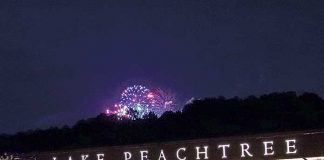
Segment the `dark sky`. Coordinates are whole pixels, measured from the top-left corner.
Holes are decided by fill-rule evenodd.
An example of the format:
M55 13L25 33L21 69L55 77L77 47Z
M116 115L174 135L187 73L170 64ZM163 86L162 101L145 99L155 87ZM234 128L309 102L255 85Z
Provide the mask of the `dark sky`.
M194 97L206 97L223 95L227 97L255 95L277 91L295 90L299 92L308 91L317 93L324 97L324 0L302 0L235 0L112 0L0 0L0 131L8 133L34 128L45 127L52 125L72 124L79 119L95 116L104 110L104 106L112 103L124 87L131 84L139 83L151 86L160 86L174 90L182 101Z

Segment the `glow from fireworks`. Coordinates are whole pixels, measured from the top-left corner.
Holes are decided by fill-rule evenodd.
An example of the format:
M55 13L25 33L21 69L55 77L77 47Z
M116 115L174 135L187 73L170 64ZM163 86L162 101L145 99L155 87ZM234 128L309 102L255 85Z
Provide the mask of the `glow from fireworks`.
M151 112L155 113L157 116L161 116L165 111L174 111L175 100L175 96L170 92L166 92L161 89L149 89L142 85L136 85L125 88L121 95L120 102L114 105L114 108L111 110L107 109L106 113L109 115L116 115L120 119L135 119L142 118Z
M154 98L152 98L152 105L151 109L156 115L160 116L166 111L174 111L175 103L175 94L174 94L170 91L165 91L159 88L157 89L153 89L152 92L151 92Z

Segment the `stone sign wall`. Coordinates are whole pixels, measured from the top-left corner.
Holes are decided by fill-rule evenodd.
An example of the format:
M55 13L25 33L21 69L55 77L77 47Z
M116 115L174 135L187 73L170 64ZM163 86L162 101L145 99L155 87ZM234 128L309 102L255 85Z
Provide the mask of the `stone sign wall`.
M324 160L324 132L300 132L298 133L287 133L269 134L250 136L220 138L216 138L193 140L158 143L143 144L123 146L118 146L98 148L93 148L65 151L37 153L33 156L35 156L37 160L208 160L238 160L242 159L265 160L275 159L316 160Z

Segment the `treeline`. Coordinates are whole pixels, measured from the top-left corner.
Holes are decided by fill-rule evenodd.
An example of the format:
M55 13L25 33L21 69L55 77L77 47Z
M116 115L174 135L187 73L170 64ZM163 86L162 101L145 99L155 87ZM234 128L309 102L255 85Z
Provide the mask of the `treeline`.
M75 148L129 144L178 140L198 138L202 138L237 135L284 131L310 130L324 128L324 101L318 95L311 93L306 93L298 95L294 92L285 92L283 93L274 93L257 97L252 96L242 99L237 97L229 99L223 97L213 98L208 98L194 101L183 108L182 112L166 112L159 118L153 114L146 115L144 119L132 120L119 120L115 117L101 114L96 117L85 120L81 120L71 127L65 126L61 128L54 127L44 130L34 130L25 132L21 132L13 135L0 135L0 150L10 152L30 152L60 150Z

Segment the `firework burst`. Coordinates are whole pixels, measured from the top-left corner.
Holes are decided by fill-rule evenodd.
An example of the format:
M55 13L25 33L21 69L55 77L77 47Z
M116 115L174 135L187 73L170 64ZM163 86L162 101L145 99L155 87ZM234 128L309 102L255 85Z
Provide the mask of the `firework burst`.
M143 118L143 116L148 114L152 112L159 116L166 111L174 111L175 97L171 92L166 92L161 89L149 89L142 85L135 85L126 88L121 95L120 102L114 105L114 109L110 110L108 108L107 113L109 115L116 115L120 119L136 119Z
M166 111L174 111L175 103L175 94L174 94L170 91L165 91L159 88L157 89L153 89L151 93L153 98L152 99L152 106L151 108L153 112L159 116L160 116Z

